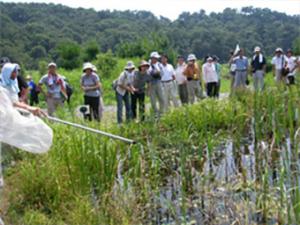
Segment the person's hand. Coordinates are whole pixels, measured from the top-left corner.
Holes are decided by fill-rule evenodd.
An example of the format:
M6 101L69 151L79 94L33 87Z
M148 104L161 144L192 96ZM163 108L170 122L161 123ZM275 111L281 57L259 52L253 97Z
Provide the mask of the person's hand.
M41 108L29 106L28 105L27 110L33 114L33 115L41 117L45 117L48 115L40 109Z

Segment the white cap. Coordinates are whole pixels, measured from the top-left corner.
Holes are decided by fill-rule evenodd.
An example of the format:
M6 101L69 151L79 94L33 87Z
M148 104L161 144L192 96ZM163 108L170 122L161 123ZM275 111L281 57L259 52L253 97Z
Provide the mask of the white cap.
M257 46L254 48L254 52L260 52L261 50L261 48Z
M134 63L132 61L128 61L124 69L134 69L135 67Z
M85 63L84 62L83 69L83 73L86 69L90 69L93 70L93 68L94 66L89 62Z
M207 61L212 60L214 59L212 57L208 57L207 60Z
M283 52L282 48L276 48L275 52Z
M194 55L196 54L189 54L187 60L188 61L197 60L196 56Z
M51 61L48 65L48 68L53 66L54 67L56 68L57 67L56 63L52 62Z
M159 56L158 52L153 52L150 54L150 58L155 58L159 59L160 58L160 54Z

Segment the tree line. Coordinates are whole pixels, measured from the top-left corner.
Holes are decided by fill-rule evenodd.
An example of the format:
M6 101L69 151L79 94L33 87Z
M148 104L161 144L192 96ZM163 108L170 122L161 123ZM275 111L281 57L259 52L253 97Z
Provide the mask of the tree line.
M111 52L118 57L143 57L148 58L150 52L154 50L168 54L172 60L178 54L186 55L190 53L195 53L199 59L209 54L214 54L224 61L228 59L229 52L237 43L246 50L246 54L250 54L255 46L261 46L266 55L271 56L277 46L285 49L293 47L296 53L300 55L300 33L299 29L300 15L291 16L268 9L245 7L240 10L226 8L223 12L207 14L204 10L194 13L183 12L176 20L172 21L164 17L157 17L147 11L96 11L92 9L85 9L81 8L75 9L61 5L32 3L0 3L0 24L1 28L0 45L0 56L6 56L15 61L22 63L26 68L35 69L39 68L39 62L53 60L66 69L71 69L81 66L83 61L91 61L101 52Z

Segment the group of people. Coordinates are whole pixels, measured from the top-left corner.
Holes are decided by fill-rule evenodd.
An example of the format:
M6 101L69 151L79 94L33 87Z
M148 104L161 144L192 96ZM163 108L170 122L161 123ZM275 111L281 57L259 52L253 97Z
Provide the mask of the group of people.
M177 107L180 105L191 104L206 97L218 98L220 94L221 80L221 65L217 56L209 56L205 57L202 67L199 67L195 54L189 54L187 58L180 55L177 58L177 64L175 68L169 62L169 57L165 54L160 55L158 52L152 52L148 61L142 60L136 68L132 61L128 61L118 78L114 81L112 85L116 95L117 109L117 121L120 125L123 121L123 107L125 104L125 110L126 120L128 121L137 119L138 115L142 122L145 118L145 99L147 95L149 96L152 110L155 118L159 118L161 115L169 110L170 106ZM48 63L48 73L41 77L37 85L34 83L31 76L26 76L27 82L22 78L19 64L12 64L8 62L4 62L1 66L14 65L16 77L13 83L16 84L16 88L11 89L10 92L15 92L17 96L14 95L17 100L21 102L27 103L28 92L30 92L30 106L38 103L38 94L42 92L46 97L48 113L51 117L58 107L63 107L66 101L68 102L72 94L72 90L65 77L57 73L57 66L54 62ZM266 72L267 62L265 57L262 53L260 47L255 47L253 57L249 60L244 54L243 49L238 49L234 52L232 51L230 56L229 65L231 77L231 85L232 91L246 87L249 81L248 77L251 73L253 77L253 86L256 91L261 91L264 87L264 77ZM96 68L92 63L86 62L83 66L83 74L81 75L80 84L84 96L83 101L84 105L89 106L87 110L82 112L85 118L90 120L94 119L100 122L103 110L102 88L101 81ZM300 62L293 56L293 52L289 49L285 54L281 48L275 49L275 55L272 59L273 72L277 82L285 82L291 85L295 83L295 75ZM6 77L3 68L0 78L0 85L6 86L11 83L11 78ZM46 86L48 92L44 92L42 86Z
M221 67L216 56L212 57L210 56L205 59L206 61L202 67L202 73L197 62L197 57L193 54L188 55L187 60L182 56L177 56L177 64L175 69L170 63L168 56L164 54L161 55L157 52L151 52L149 61L142 60L136 69L134 63L129 61L120 75L113 85L116 92L117 108L117 119L118 123L122 123L123 107L124 102L126 113L126 120L137 119L137 103L139 106L139 116L142 121L145 119L145 96L149 94L152 109L156 118L168 110L171 104L175 107L186 104L193 104L196 100L200 100L204 98L203 87L205 85L207 96L212 97L219 97L221 74ZM203 84L201 73L203 76ZM179 95L180 103L178 99Z
M230 68L230 73L232 76L232 80L231 84L232 90L239 88L244 88L249 83L248 76L251 73L253 77L253 85L255 90L259 91L263 90L264 86L264 77L266 73L267 65L267 61L265 57L262 53L260 47L255 47L253 56L249 65L249 60L244 54L244 50L240 49L234 53L232 50L229 62ZM286 56L281 48L276 48L274 58L273 56L271 63L273 67L273 73L277 83L285 83L289 85L295 84L295 77L297 69L300 63L299 59L293 56L293 53L291 49L287 49Z

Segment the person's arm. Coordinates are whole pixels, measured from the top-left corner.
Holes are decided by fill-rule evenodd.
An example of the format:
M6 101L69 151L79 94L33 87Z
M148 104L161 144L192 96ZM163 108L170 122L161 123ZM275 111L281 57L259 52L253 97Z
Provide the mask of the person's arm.
M28 111L37 116L46 116L46 114L42 111L41 110L41 109L37 107L33 107L26 104L22 102L15 102L14 101L13 106L18 108L27 110Z
M265 74L266 74L267 64L266 58L264 56L263 59L263 65L262 69L264 73Z
M275 65L276 67L274 57L271 62L272 66L272 71L274 78L275 76L275 72L276 68Z

